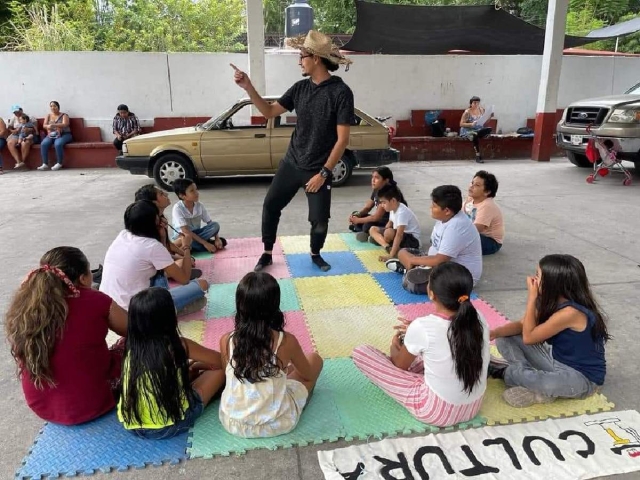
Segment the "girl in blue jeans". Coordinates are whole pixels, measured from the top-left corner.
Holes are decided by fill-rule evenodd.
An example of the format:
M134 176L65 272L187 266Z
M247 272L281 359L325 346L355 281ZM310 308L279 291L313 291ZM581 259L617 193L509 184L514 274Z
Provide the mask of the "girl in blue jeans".
M508 388L503 395L504 400L513 407L527 407L533 404L551 402L556 398L584 398L594 393L604 382L606 371L605 351L604 344L610 339L605 322L605 318L593 296L583 264L573 256L554 254L541 259L535 276L527 278L528 296L526 311L523 319L497 328L491 332L491 339L496 339L496 345L505 362L491 361L489 373L493 378L503 378Z
M173 437L188 431L216 393L224 384L225 376L219 352L204 347L188 339L180 337L175 307L168 290L160 288L149 288L136 294L131 300L128 316L128 322L122 374L122 392L117 409L118 418L125 428L140 437L159 440Z
M64 153L64 146L73 140L71 133L69 116L65 113L60 112L60 104L56 101L50 101L51 114L50 112L45 119L43 126L48 133L41 143L41 151L42 165L36 169L41 171L49 169L48 162L48 157L49 149L53 146L56 153L57 163L50 169L56 171L62 168Z

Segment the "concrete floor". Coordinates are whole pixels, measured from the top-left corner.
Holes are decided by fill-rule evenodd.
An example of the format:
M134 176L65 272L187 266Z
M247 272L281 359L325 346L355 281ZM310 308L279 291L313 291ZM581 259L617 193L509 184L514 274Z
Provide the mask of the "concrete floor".
M608 374L603 392L621 409L638 409L640 405L640 388L637 369L640 355L633 347L640 314L637 307L640 290L640 177L635 175L636 185L624 188L620 178L605 178L593 186L584 182L588 171L574 167L563 158L540 164L524 160L489 162L482 167L496 174L501 183L497 199L504 212L507 231L505 246L500 253L485 260L483 277L477 289L479 294L510 318L517 318L522 314L526 299L525 276L534 272L538 260L547 253L571 253L583 261L602 306L610 318L610 331L614 337L607 348ZM67 244L81 247L94 266L101 262L107 248L122 226L122 216L136 189L150 180L118 170L63 170L59 172L10 172L0 178L0 224L4 247L0 252L0 313L4 313L12 293L26 273L37 264L40 256L51 247ZM347 445L339 443L274 451L254 451L242 456L189 461L176 465L95 476L99 478L147 479L184 478L320 479L322 475L317 462L316 451ZM0 349L0 478L11 479L43 424L26 406L5 341ZM200 186L201 198L228 238L259 235L262 200L270 182L268 178L206 180ZM465 189L479 165L461 162L410 163L393 167L397 181L422 224L424 239L428 238L433 222L429 215L429 195L432 188L441 184L455 184ZM362 171L354 177L348 186L334 190L331 232L345 231L348 213L361 206L370 193L369 174ZM308 233L305 196L299 193L283 215L279 233L285 235ZM615 478L640 478L637 473Z

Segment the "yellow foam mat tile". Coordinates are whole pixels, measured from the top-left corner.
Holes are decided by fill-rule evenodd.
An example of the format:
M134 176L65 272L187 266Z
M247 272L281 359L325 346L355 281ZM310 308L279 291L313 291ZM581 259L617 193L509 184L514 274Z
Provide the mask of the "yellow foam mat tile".
M201 344L204 342L204 335L205 325L204 320L194 320L192 321L187 321L179 322L178 326L180 330L182 336Z
M506 424L565 417L596 413L602 411L608 411L614 408L614 404L610 402L604 395L597 393L583 400L569 399L557 399L551 403L534 405L527 408L515 408L508 405L502 398L502 394L506 388L503 380L489 379L483 403L479 415L486 418L488 425Z
M368 272L373 273L386 272L390 271L386 267L384 262L379 261L380 255L384 255L387 253L382 249L377 250L366 250L358 251L354 252L366 268Z
M310 239L309 235L301 235L299 236L283 236L279 238L284 254L307 253L310 251ZM321 252L326 252L349 251L349 247L338 234L328 234Z
M382 305L392 305L391 301L377 282L368 274L352 274L346 275L319 277L306 277L293 279L299 296L301 305L306 314L313 311L351 307Z
M324 358L350 357L355 347L365 344L373 346L387 353L394 332L393 326L397 324L398 313L395 307L391 305L379 306L353 307L348 308L316 311L306 313L307 324L313 341L319 354Z

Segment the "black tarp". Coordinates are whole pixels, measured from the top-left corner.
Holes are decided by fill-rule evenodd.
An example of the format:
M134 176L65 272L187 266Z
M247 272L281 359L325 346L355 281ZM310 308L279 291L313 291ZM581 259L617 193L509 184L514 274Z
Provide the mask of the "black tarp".
M481 54L509 55L518 54L543 54L545 31L491 5L477 6L429 6L395 5L368 2L356 0L357 16L356 29L351 39L342 49L351 51L384 54L407 55L429 55L446 54L452 51L460 50ZM565 36L565 48L580 46L595 41L591 38Z

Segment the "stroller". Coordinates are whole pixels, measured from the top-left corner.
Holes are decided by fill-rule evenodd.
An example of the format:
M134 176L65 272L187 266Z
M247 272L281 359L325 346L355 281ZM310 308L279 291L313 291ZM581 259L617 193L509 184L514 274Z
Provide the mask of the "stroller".
M627 186L631 185L632 177L629 171L617 157L617 152L612 140L599 138L592 133L591 126L587 126L587 132L590 136L586 149L586 155L589 161L593 164L594 172L586 178L587 183L594 183L598 176L604 177L611 172L616 172L624 174L623 185Z

